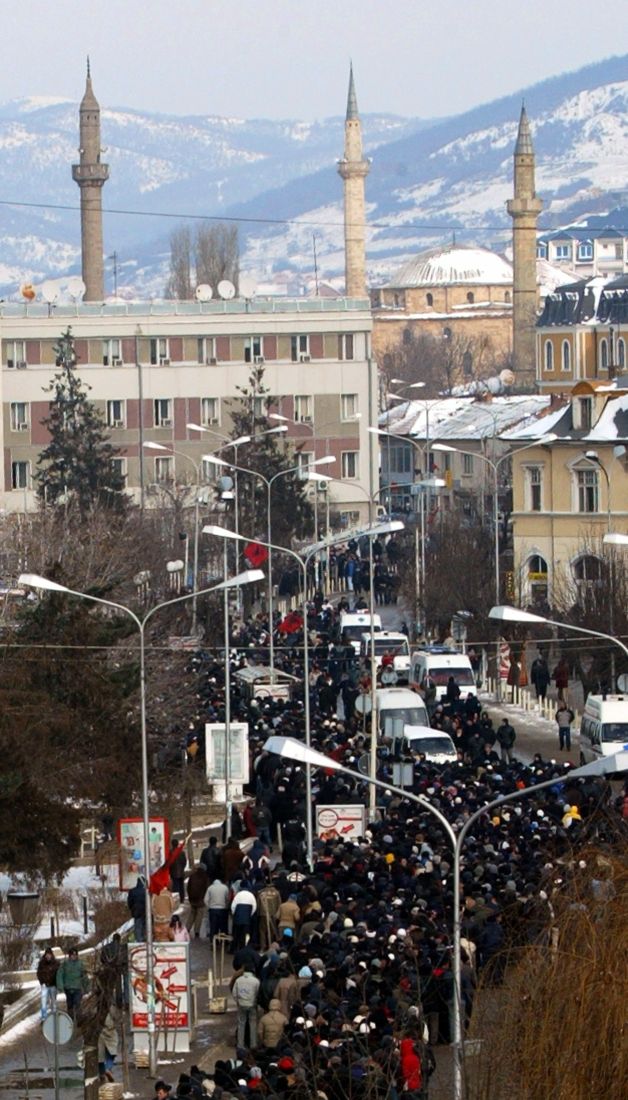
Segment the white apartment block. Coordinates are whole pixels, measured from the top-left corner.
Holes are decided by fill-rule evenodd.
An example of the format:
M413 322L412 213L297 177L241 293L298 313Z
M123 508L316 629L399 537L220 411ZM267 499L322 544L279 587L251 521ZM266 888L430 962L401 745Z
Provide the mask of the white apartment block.
M90 303L51 307L43 303L5 304L0 307L2 414L1 425L4 471L0 505L8 512L30 511L38 507L32 481L38 455L48 440L42 419L47 415L49 396L45 391L56 371L53 347L66 327L71 327L78 359L76 370L91 389L89 396L104 414L113 444L120 448L120 463L128 491L138 500L141 484L190 480L191 465L182 454L203 467L202 456L219 448L232 431L231 413L238 398L237 386L247 386L253 363L265 366L263 382L272 396L268 409L289 429L280 438L280 446L301 450L294 464L333 454L336 463L320 469L330 476L329 491L330 509L349 525L366 519L369 499L377 484L379 459L377 437L367 431L377 418L377 369L371 357L371 314L367 300L309 298L113 304ZM148 440L165 446L164 452L145 448ZM246 448L239 448L238 463L246 467ZM207 464L207 481L215 478L216 468ZM201 433L187 427L191 422L207 429Z

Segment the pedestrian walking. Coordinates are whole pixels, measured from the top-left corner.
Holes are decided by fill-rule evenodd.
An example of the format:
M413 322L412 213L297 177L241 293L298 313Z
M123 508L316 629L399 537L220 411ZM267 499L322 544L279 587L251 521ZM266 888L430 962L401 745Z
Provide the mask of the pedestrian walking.
M56 976L59 966L59 962L55 957L51 947L47 947L40 959L37 969L37 976L41 989L41 1021L45 1020L49 1013L56 1011L56 997L57 993Z
M134 922L134 937L136 942L145 942L146 938L146 887L144 879L141 876L137 878L136 885L129 890L127 896L127 905Z
M239 948L244 947L251 932L253 918L257 910L257 902L248 882L244 880L240 883L240 887L235 895L231 904L233 939L233 949L235 953Z
M561 702L556 712L555 717L558 726L559 742L559 749L569 751L571 748L571 725L574 720L575 715L566 702Z
M546 696L551 677L547 661L539 649L531 667L530 674L530 678L535 690L537 699L544 701Z
M204 866L199 863L189 876L187 884L187 890L190 909L187 921L187 930L198 939L206 911L205 904L205 895L210 883Z
M179 842L176 838L172 838L171 843L171 849L167 863L170 869L171 891L179 895L180 903L185 899L184 883L184 877L187 864L187 858L184 847L185 842Z
M561 702L566 702L566 696L569 680L569 667L566 659L562 657L554 669L552 675L556 686L558 699Z
M260 983L248 964L241 975L236 978L233 984L232 991L237 1007L237 1047L253 1049L257 1046L257 1001ZM248 1025L248 1043L246 1042L247 1034Z
M228 934L229 889L217 875L214 880L208 888L205 895L204 902L208 912L208 935L211 942L218 933Z
M88 976L83 962L79 958L77 948L70 948L66 958L60 965L56 974L56 984L58 992L63 992L66 998L66 1009L69 1016L74 1020L79 1010L83 994L88 991L89 985Z
M508 721L505 717L496 732L496 740L500 747L502 761L508 763L512 763L513 753L513 749L516 738L516 733L514 728Z

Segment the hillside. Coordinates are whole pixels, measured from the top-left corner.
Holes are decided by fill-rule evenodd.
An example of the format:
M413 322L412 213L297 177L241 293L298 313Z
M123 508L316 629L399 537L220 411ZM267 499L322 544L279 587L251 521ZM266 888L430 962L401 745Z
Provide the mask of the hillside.
M545 202L542 227L564 224L581 216L599 216L626 204L628 172L628 56L623 56L568 73L451 118L436 120L370 115L363 119L366 149L373 162L366 189L371 228L368 243L370 276L376 284L410 254L456 235L459 241L503 247L509 237L505 203L512 189L512 153L521 101L525 97L537 151L537 188ZM105 218L106 249L118 254L120 284L137 293L160 294L166 277L168 236L176 221L159 213L236 217L242 219L243 267L265 282L281 283L312 272L312 234L316 234L319 272L324 279L338 277L343 270L341 182L335 168L343 146L343 119L339 117L314 122L226 119L210 116L179 118L120 109L102 109L104 156L111 166L111 179L104 192L107 209L143 211L144 217L109 213ZM70 165L76 157L78 105L67 101L27 99L0 105L0 153L3 181L2 200L76 207L79 193L70 176ZM37 281L79 266L79 223L76 211L4 206L0 207L0 287L7 296L25 276ZM264 218L282 223L261 227Z

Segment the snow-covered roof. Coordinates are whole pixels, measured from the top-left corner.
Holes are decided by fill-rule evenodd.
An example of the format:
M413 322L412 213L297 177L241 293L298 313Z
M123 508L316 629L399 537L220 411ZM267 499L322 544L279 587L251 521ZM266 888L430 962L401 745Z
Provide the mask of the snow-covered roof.
M628 440L628 394L623 393L606 401L604 408L596 423L584 438L592 443L624 440Z
M549 294L554 292L559 287L568 285L576 282L579 278L576 272L571 270L559 267L551 263L543 258L539 257L536 261L537 284L539 287L541 297L544 298Z
M473 285L484 284L494 284L511 285L513 280L512 265L501 255L486 248L457 246L453 245L447 248L420 253L401 267L386 285L389 288L404 288L467 284Z
M499 436L516 426L520 429L536 423L539 416L549 408L551 397L544 395L531 394L494 397L490 400L480 400L470 396L407 401L391 409L380 417L380 426L393 434L424 439L428 436L433 440L453 439L478 440ZM536 434L545 434L545 425L539 433L537 428Z

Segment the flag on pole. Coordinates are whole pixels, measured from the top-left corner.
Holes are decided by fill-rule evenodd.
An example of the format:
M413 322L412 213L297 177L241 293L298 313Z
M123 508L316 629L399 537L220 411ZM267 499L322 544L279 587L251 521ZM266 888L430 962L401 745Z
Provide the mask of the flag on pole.
M266 547L256 542L251 542L246 544L243 553L247 561L252 568L260 568L268 558L268 551Z

